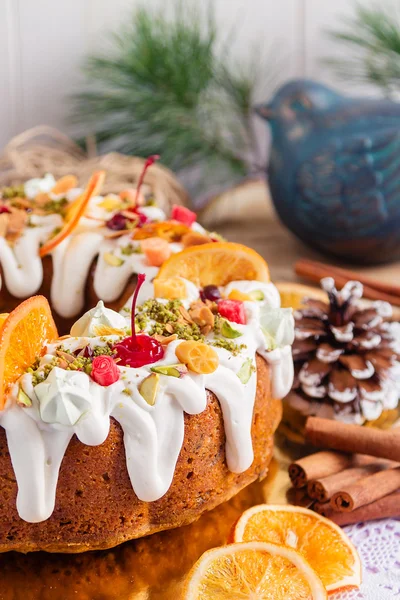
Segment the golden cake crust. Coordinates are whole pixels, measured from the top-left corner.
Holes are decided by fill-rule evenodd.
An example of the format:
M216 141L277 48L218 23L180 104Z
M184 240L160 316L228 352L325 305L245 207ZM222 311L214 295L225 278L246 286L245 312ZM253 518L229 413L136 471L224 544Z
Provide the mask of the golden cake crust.
M257 356L257 389L252 428L254 459L252 466L244 473L234 474L228 470L225 458L225 432L220 405L215 396L209 392L207 409L198 415L185 415L185 438L178 460L173 481L167 493L157 501L148 503L139 500L133 490L127 473L122 431L118 423L112 419L108 438L101 446L87 447L74 436L69 445L61 466L57 489L55 510L49 519L40 523L31 524L20 519L16 509L17 486L8 451L5 431L0 428L0 552L14 550L25 552L40 550L71 553L110 548L125 541L166 529L182 526L195 520L204 512L227 500L251 482L266 475L273 450L273 434L281 417L281 402L271 398L269 366L261 357Z

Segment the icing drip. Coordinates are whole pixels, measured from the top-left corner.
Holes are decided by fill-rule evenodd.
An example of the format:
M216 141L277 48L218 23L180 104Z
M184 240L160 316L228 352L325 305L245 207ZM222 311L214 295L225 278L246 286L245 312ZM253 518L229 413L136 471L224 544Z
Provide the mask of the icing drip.
M290 346L277 347L271 353L266 350L267 341L260 325L267 300L260 302L245 302L247 325L234 324L241 335L238 341L245 346L234 354L224 348L215 347L220 364L212 374L199 375L190 371L180 378L161 374L154 405L149 405L139 391L141 382L151 374L151 367L177 364L176 348L182 340L170 342L162 359L155 363L138 368L118 366L120 377L116 382L106 387L99 385L85 372L67 371L54 367L49 376L34 388L31 374L26 373L15 386L5 409L0 415L0 424L5 428L12 462L18 485L17 507L21 518L30 522L39 522L49 518L54 509L58 475L61 462L73 434L85 445L99 445L108 437L111 416L120 423L123 431L128 474L138 499L149 502L157 500L167 492L171 484L184 437L184 413L199 414L207 407L207 389L216 394L221 406L226 436L226 455L228 467L232 472L239 473L249 468L253 460L251 429L256 391L255 355L258 351L271 365L272 394L277 398L283 396L291 387L293 372ZM102 337L71 337L63 340L63 349L73 352L88 344L93 348L118 341L118 336ZM235 289L264 290L272 291L270 285L257 282L236 282ZM17 397L19 385L32 401L32 406L18 406ZM248 360L253 367L247 380L244 384L237 374ZM50 363L58 344L47 344L47 354L42 359L42 365ZM91 325L96 323L96 311L90 311L84 331L91 331ZM208 334L207 341L213 343L214 334ZM287 313L279 312L284 318L288 318ZM127 315L126 328L130 325ZM283 331L288 330L287 322Z

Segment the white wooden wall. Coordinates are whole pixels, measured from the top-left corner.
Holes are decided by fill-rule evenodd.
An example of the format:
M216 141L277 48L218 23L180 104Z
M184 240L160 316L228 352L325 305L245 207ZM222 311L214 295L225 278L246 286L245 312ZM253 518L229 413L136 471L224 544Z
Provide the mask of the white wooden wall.
M104 46L106 31L118 25L140 0L0 0L0 150L9 138L27 128L40 124L47 124L58 127L68 133L70 129L66 121L69 105L68 96L78 88L81 81L79 67L85 54ZM352 12L353 0L213 0L219 25L226 28L239 23L238 37L235 41L235 52L247 53L255 40L262 40L266 50L270 50L272 69L274 73L273 84L277 85L286 79L298 76L309 76L343 87L321 63L321 58L338 51L337 46L328 40L324 31L335 24L340 16ZM146 0L150 5L167 4L174 0ZM260 92L260 100L267 96L270 86ZM266 73L266 82L270 85L270 78ZM383 4L393 0L380 0ZM375 0L363 0L365 4Z

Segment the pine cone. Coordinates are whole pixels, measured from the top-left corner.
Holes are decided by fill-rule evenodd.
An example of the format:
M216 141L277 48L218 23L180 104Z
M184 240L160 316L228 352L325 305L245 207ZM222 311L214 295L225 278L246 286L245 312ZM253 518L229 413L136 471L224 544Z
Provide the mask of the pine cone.
M317 300L307 299L304 309L295 311L296 337L293 348L296 375L290 399L291 404L305 406L304 401L308 402L308 413L361 423L377 419L383 410L396 408L399 397L399 385L395 380L395 369L398 375L399 364L393 325L387 321L393 312L391 306L384 302L376 302L367 308L361 308L359 301L363 292L363 286L359 282L349 281L339 293L332 278L324 278L320 283L328 295L329 304Z

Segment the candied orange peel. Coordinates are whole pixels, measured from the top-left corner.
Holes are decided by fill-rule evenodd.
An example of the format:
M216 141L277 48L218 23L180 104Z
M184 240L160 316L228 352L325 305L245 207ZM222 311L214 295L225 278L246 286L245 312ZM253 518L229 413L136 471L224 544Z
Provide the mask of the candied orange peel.
M92 175L85 190L82 195L77 198L68 208L66 216L66 221L63 227L59 233L45 243L40 249L39 253L42 258L48 254L58 246L62 241L68 237L77 226L81 218L84 214L90 200L94 195L98 194L105 177L105 171L98 171Z

